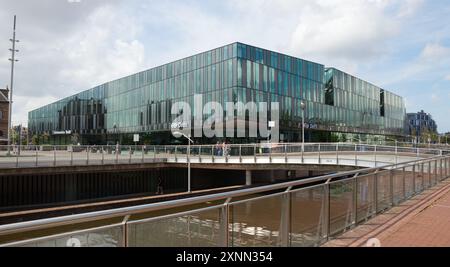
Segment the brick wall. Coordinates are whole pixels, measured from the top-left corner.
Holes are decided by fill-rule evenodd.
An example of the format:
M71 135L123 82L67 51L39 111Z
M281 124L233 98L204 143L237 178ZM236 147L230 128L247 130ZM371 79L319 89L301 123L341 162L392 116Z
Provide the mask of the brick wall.
M7 139L8 133L9 104L9 102L3 98L4 97L0 95L0 140L5 139ZM8 97L9 91L4 89L0 89L1 92L7 97ZM4 144L6 142L0 142L0 144Z

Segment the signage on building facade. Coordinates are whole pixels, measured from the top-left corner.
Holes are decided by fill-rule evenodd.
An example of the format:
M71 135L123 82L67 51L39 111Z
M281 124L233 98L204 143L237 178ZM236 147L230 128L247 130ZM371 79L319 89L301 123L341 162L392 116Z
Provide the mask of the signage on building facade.
M66 131L53 131L53 135L71 135L72 133L72 131L70 130Z

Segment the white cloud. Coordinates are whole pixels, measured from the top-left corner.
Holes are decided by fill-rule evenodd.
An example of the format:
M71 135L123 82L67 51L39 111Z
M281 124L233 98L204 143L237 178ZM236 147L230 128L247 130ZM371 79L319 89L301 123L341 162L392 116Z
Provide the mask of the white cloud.
M194 51L198 52L203 48L208 49L231 42L240 41L290 54L332 66L340 67L350 72L354 71L360 66L361 62L368 64L373 61L380 61L389 51L385 42L396 35L402 29L405 9L410 16L415 13L421 1L413 0L307 0L249 0L245 1L237 0L231 0L224 3L219 12L212 12L213 8L205 10L202 6L194 5L183 2L165 2L146 7L147 12L151 10L154 15L145 19L164 28L170 23L169 29L176 29L176 47L173 51L174 60L178 55L189 55Z
M420 53L420 54L408 62L405 62L404 67L397 71L397 75L393 76L388 80L386 80L386 83L395 83L408 80L421 80L428 79L432 76L440 76L433 79L442 79L442 77L446 75L442 73L448 71L448 66L450 63L450 48L442 45L439 43L426 43Z
M13 113L14 121L15 126L17 124L27 125L28 121L28 115L26 111L34 110L35 109L54 102L58 100L58 98L53 96L32 97L32 98L25 96L15 96L14 99Z
M16 92L18 97L59 99L107 81L225 44L238 41L290 54L339 68L357 75L359 68L381 60L391 52L386 42L402 31L405 21L412 17L422 5L422 0L284 0L234 0L214 2L168 1L134 1L125 5L116 0L83 1L69 6L65 1L51 0L32 1L26 0L11 0L0 9L0 32L9 38L10 26L9 15L18 10L19 20L20 56L21 62L17 65ZM9 65L0 63L0 88L9 78ZM33 105L23 102L13 117L24 118ZM436 46L431 45L423 51L425 59L443 52ZM7 57L7 44L0 42L0 57Z
M424 2L424 0L405 0L401 2L399 10L400 10L399 14L397 15L401 18L405 17L409 17L415 14L419 8L423 6Z
M422 60L435 63L436 60L439 60L446 59L444 58L450 56L450 48L442 45L438 43L428 43L425 47L421 53L420 58Z
M74 86L79 90L84 89L115 79L131 74L140 70L144 67L145 50L144 46L137 38L138 27L136 22L120 15L114 7L101 7L88 18L87 23L89 26L87 30L84 27L78 31L68 40L60 44L59 51L61 50L66 60L65 67L58 72L60 79Z
M440 98L437 94L433 93L431 95L431 101L434 103L440 102Z
M316 58L323 60L327 58L355 61L365 60L375 58L386 51L384 41L395 34L398 30L399 26L397 21L390 19L384 12L386 7L386 3L382 1L320 1L315 5L310 5L299 10L299 20L296 28L292 35L291 44L291 49L299 54Z
M239 33L245 33L253 39L258 36L256 43L260 42L270 49L276 49L300 57L322 63L328 66L340 67L349 72L357 72L362 62L366 65L383 60L391 51L386 42L395 37L402 30L408 18L417 12L423 1L419 0L290 0L281 1L269 0L264 1L256 0L239 1L235 0L231 4L238 17L235 26Z
M445 78L445 80L450 81L450 74L448 74Z
M35 14L31 14L28 9L24 8L19 4L25 4L19 0L17 6L11 4L12 8L21 11L26 11L24 15L18 17L18 38L22 41L18 44L20 51L18 55L20 60L16 67L14 98L15 102L13 117L14 122L25 122L29 111L49 103L54 100L62 98L111 80L136 72L144 68L145 56L145 46L136 38L141 30L140 26L132 16L125 16L115 1L107 1L99 0L89 4L83 2L74 6L55 5L54 0L49 0L36 6ZM0 80L9 83L9 65L0 63ZM0 28L1 32L5 32L9 35L10 31ZM1 51L7 51L7 47L0 46ZM55 16L50 19L49 16L54 12ZM0 22L6 22L3 16Z

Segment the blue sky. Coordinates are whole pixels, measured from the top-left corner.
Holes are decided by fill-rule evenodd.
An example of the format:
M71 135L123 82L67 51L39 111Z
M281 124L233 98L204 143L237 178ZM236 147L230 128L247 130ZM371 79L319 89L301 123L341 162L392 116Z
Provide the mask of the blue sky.
M18 14L19 59L16 76L14 122L26 124L28 111L58 99L123 76L229 43L238 41L318 62L328 66L336 67L390 90L406 98L408 112L415 112L423 109L434 116L441 132L450 131L450 20L450 6L446 0L254 0L240 1L236 0L210 1L199 0L169 1L134 0L82 0L78 3L66 0L3 0L0 4L0 41L0 77L0 88L9 83L8 40L11 34L12 15Z

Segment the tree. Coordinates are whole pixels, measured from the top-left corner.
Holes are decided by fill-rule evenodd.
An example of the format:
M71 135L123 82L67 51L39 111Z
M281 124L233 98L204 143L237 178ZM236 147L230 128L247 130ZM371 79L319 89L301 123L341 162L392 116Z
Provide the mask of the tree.
M77 145L79 142L80 138L79 134L75 133L71 136L71 142L73 145Z
M37 135L33 135L32 138L32 144L35 145L39 145L40 144L39 140L39 136Z
M42 136L41 134L42 144L47 145L49 144L50 135L46 132L42 134Z

